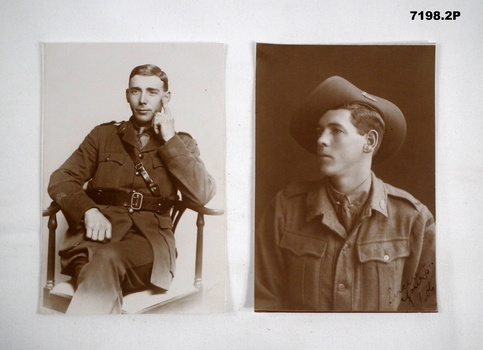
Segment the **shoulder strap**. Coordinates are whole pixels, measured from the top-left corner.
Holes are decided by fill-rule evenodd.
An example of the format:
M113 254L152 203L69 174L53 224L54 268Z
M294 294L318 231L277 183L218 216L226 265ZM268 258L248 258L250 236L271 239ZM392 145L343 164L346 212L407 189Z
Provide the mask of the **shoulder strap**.
M161 196L159 188L156 183L152 180L150 176L146 170L143 164L140 160L136 155L134 151L134 147L131 145L123 141L121 137L120 137L122 145L132 160L134 164L136 170L140 173L153 195L157 197Z

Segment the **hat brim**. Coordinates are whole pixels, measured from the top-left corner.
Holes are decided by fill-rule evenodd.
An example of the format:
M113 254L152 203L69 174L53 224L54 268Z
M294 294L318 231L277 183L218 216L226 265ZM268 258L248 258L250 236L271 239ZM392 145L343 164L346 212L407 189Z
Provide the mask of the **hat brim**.
M380 113L385 125L385 129L383 139L379 149L373 159L373 163L379 163L388 159L400 149L405 140L407 127L405 119L403 114L397 106L391 102L378 96L370 95L357 87L342 77L334 76L325 80L318 86L314 90L298 110L294 113L290 122L290 131L292 135L299 144L310 153L317 154L317 133L316 129L320 119L327 111L336 109L348 103L360 103L371 107L375 109Z

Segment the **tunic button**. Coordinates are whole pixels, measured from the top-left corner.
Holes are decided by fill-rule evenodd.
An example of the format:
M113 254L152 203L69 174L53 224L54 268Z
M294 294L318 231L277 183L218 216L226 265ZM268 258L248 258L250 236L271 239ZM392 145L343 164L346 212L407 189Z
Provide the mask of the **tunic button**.
M134 211L131 207L130 209L129 207L128 212L132 214Z
M137 170L135 173L136 176L139 176L140 174Z
M344 291L345 289L345 285L341 283L341 284L338 285L338 290L340 291Z
M142 156L144 155L140 154L137 156L141 159L144 157Z
M388 255L384 255L383 259L386 261L390 260L389 259L389 256Z

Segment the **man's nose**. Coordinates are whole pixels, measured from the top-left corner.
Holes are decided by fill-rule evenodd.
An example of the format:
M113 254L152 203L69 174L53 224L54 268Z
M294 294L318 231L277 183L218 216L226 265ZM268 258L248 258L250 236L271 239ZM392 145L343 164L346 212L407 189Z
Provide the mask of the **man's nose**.
M146 94L145 92L141 92L139 102L141 104L146 104Z
M328 133L325 131L324 131L320 133L318 137L317 142L319 146L328 146L330 142L329 143Z

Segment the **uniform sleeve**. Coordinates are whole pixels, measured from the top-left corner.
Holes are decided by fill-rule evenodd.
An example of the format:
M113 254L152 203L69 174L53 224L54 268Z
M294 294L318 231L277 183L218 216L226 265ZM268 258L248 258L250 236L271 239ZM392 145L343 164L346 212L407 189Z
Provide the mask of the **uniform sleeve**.
M255 244L255 311L281 311L285 309L284 302L284 295L283 291L285 274L284 261L282 254L279 247L280 240L285 226L283 211L283 195L280 191L267 209L256 231Z
M410 240L410 256L406 262L403 277L403 291L399 311L437 311L436 278L435 236L435 224L433 216L424 205L413 225Z
M99 137L99 131L96 127L84 140L76 151L51 175L48 190L49 194L54 201L59 204L67 219L70 225L77 226L83 217L84 213L89 209L97 205L87 196L83 188L84 185L93 175L97 166L98 152L97 144Z
M206 169L200 157L200 153L196 141L186 134L177 134L169 140L159 149L159 153L166 165L184 199L191 201L194 205L204 205L212 199L216 191L215 182Z

